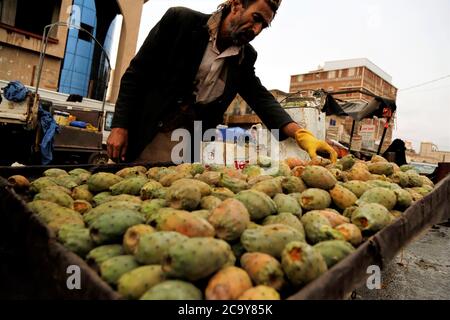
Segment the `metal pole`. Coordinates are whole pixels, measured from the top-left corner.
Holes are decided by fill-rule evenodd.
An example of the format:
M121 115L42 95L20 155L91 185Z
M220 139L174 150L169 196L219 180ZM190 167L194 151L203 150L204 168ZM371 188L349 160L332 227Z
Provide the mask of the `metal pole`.
M351 152L351 148L353 136L354 132L355 126L356 121L354 120L353 120L351 132L350 137L349 148L349 152Z
M389 127L390 119L392 118L388 118L386 124L385 124L381 140L378 148L377 155L379 155L381 151L382 146L384 141L387 130Z

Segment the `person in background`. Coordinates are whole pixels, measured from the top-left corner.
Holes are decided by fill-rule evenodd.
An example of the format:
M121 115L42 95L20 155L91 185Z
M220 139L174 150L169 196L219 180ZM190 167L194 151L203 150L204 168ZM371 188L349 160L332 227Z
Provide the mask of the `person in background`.
M406 157L406 149L404 141L400 139L395 139L386 150L382 155L385 158L391 162L395 162L398 166L403 166L401 165L407 164Z

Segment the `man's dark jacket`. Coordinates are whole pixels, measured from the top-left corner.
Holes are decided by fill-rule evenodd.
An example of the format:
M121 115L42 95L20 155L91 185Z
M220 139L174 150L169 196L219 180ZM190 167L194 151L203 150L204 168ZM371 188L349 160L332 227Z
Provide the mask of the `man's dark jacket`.
M131 62L121 81L119 96L115 106L115 112L111 127L128 128L128 137L127 160L132 161L137 158L144 148L164 125L163 120L169 114L173 112L192 97L195 86L195 78L209 40L209 32L206 21L212 16L181 7L176 7L168 10L163 17L151 31L137 54ZM203 129L213 128L223 122L223 115L229 105L235 97L238 92L260 118L268 128L277 129L288 123L293 121L255 75L254 66L257 56L256 52L251 45L244 45L242 55L227 58L228 71L226 84L224 92L218 99L202 107L206 111L200 113L196 120L202 120ZM285 138L280 131L281 139Z

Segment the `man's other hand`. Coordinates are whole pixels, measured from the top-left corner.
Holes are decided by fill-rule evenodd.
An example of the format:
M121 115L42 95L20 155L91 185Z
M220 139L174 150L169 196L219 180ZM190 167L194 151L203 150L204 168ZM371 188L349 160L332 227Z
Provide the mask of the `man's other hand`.
M123 128L113 128L108 138L107 143L107 151L108 155L113 161L117 161L118 158L124 161L128 143L128 130Z
M329 144L322 140L318 140L310 131L303 129L298 129L295 134L295 139L298 145L303 149L308 152L308 153L312 159L317 158L317 151L321 152L328 153L331 161L335 163L337 159L337 153Z

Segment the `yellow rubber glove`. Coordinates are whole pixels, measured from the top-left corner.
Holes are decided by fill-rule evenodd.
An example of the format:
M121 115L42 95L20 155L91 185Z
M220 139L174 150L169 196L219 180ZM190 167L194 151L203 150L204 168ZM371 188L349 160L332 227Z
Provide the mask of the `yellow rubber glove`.
M308 153L313 160L317 155L317 151L328 153L332 162L335 163L337 159L337 153L329 144L322 140L318 140L311 132L305 129L300 129L295 132L295 138L298 145L303 149L308 152Z

